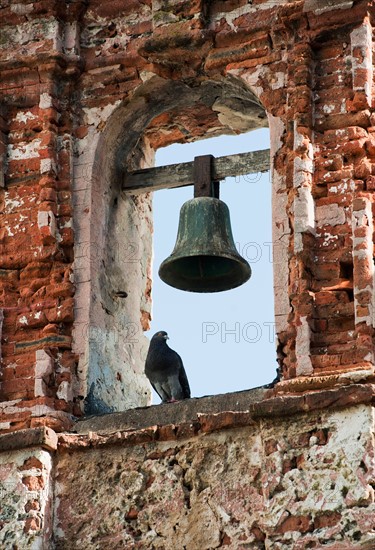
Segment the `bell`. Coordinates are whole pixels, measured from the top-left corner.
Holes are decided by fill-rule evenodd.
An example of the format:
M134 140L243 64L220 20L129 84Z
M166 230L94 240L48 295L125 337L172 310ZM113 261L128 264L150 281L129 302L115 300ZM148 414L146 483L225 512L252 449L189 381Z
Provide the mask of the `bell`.
M238 254L234 242L231 228L229 210L226 204L218 198L206 196L200 196L185 202L181 208L177 240L174 249L169 257L163 261L159 269L159 276L166 284L181 290L196 292L217 292L235 288L246 282L251 277L251 269L247 261Z

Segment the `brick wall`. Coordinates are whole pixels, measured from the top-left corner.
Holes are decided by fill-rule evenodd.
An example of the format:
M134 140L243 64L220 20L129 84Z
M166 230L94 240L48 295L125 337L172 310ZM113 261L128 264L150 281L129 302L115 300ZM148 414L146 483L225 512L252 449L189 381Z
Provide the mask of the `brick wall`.
M3 177L0 250L3 321L1 385L2 427L8 430L45 423L58 429L68 427L73 415L118 410L148 403L150 393L142 372L147 343L142 334L150 320L151 198L146 194L135 197L120 195L123 171L152 164L156 147L224 133L243 132L269 123L271 134L274 222L275 261L275 314L278 337L278 355L284 382L301 377L334 376L344 371L370 372L373 365L373 261L372 257L373 121L372 3L364 1L316 2L285 2L146 2L3 3L1 52L2 94L0 153ZM48 354L51 367L40 375L38 353Z

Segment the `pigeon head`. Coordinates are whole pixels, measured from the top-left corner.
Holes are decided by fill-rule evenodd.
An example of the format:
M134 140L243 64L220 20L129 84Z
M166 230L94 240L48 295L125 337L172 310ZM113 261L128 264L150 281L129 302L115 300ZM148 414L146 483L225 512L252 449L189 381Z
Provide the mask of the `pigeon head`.
M165 343L168 338L169 340L168 334L164 331L159 331L153 335L152 340L154 341L158 341L162 342L163 340Z

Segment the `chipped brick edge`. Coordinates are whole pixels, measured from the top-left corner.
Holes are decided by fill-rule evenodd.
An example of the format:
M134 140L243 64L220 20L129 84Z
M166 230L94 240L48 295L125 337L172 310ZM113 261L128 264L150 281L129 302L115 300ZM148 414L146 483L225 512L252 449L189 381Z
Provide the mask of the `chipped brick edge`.
M50 451L55 451L57 448L57 434L52 429L45 427L39 427L41 428L27 429L18 431L0 436L0 452L4 452L27 448L30 447L41 447Z

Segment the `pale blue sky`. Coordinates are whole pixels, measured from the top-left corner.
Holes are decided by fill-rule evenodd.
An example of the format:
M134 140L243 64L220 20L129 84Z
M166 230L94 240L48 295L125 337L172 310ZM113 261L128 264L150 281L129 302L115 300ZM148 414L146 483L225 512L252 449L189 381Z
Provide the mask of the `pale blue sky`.
M193 198L193 186L154 192L154 228L153 317L150 331L145 334L150 338L156 331L165 330L170 335L169 346L181 355L189 380L193 397L223 393L252 388L271 382L276 374L276 356L274 334L274 314L271 235L271 186L269 173L234 178L229 178L220 185L220 198L229 206L233 235L239 251L251 265L252 275L249 281L236 289L219 293L205 294L179 291L163 283L158 276L159 264L171 253L176 239L180 208L185 201ZM158 150L156 158L156 166L192 161L197 155L212 154L216 157L256 150L269 148L269 129L262 129L237 136L223 136L183 145L178 144ZM154 393L153 403L158 403L160 398Z

